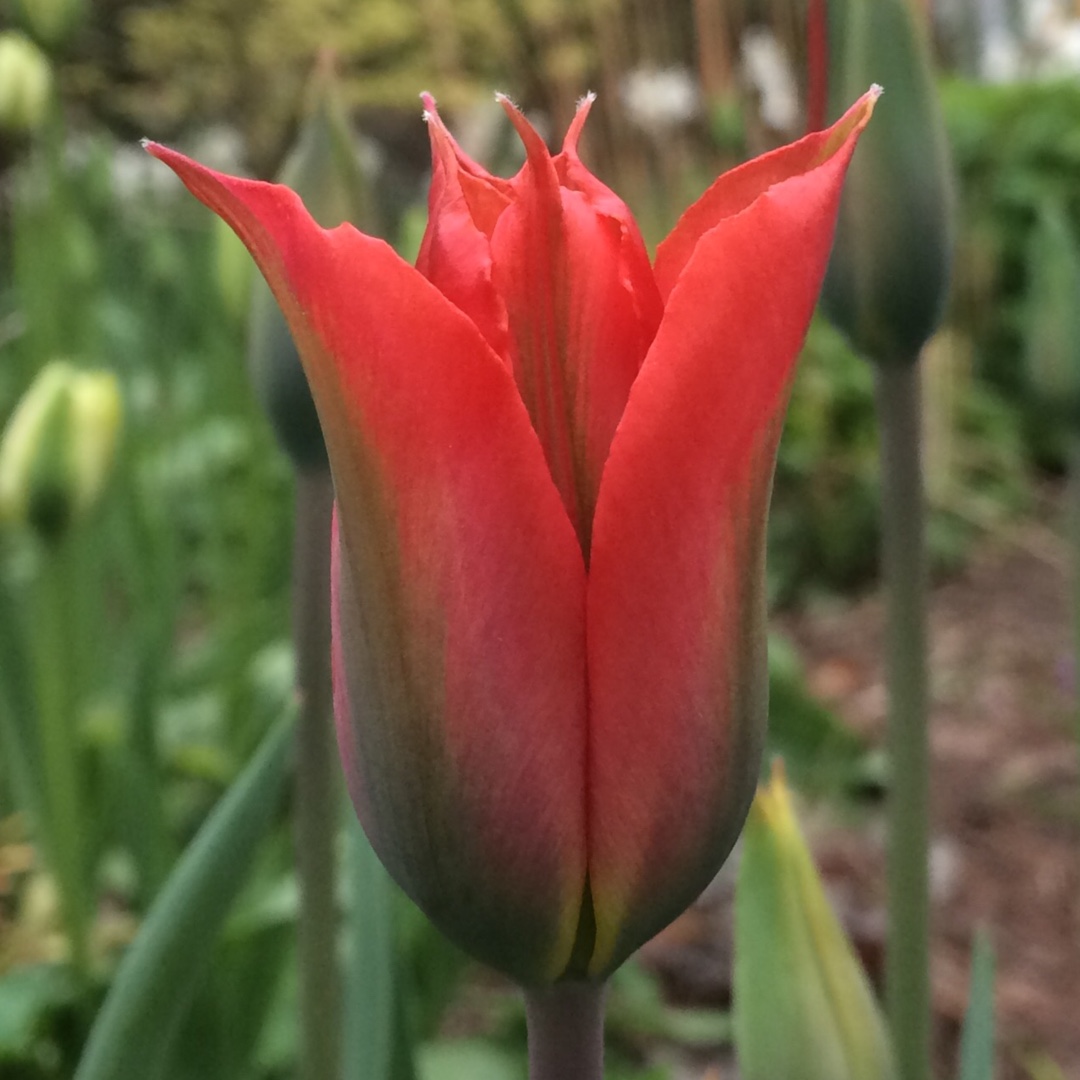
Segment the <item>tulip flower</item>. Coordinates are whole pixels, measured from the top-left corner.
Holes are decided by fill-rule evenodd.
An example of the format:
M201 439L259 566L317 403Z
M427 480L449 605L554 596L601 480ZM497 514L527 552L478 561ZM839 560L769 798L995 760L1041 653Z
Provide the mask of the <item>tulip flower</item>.
M333 645L339 742L351 797L375 850L395 879L445 933L479 958L530 986L565 978L601 978L695 899L728 855L755 790L766 712L763 564L767 502L788 386L826 268L845 169L879 92L875 88L834 126L725 174L689 209L651 261L627 206L583 166L576 148L592 99L584 99L559 154L553 156L519 110L501 99L526 148L526 163L511 181L490 175L459 149L425 96L434 161L429 223L416 266L348 225L324 232L287 188L219 175L161 146L148 145L204 203L232 225L260 265L295 335L326 439L336 490Z

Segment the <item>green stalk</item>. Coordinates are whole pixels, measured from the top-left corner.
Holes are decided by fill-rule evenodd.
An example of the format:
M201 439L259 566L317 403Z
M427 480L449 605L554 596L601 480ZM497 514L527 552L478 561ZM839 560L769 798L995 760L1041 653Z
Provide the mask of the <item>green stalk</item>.
M561 982L549 988L525 990L530 1080L603 1080L604 1018L606 983Z
M931 1002L929 976L928 792L929 756L927 724L926 567L924 544L924 506L921 464L919 364L875 364L876 405L881 434L882 484L882 560L887 603L888 750L891 767L888 826L887 872L889 896L889 927L886 958L888 1012L901 1080L926 1080L930 1075Z
M90 823L84 810L79 759L77 649L70 606L79 584L73 563L72 540L66 538L43 548L36 616L36 696L45 824L45 845L59 888L61 909L71 948L72 965L80 978L89 975L89 931L91 907L85 839Z
M330 531L334 489L328 471L298 471L295 525L293 619L299 711L296 745L294 825L296 867L300 893L298 931L301 1025L301 1080L334 1080L341 1075L341 986L336 947L338 920L336 905L335 843L339 818L338 770L332 724L332 684L330 666Z
M1070 436L1068 467L1068 513L1067 530L1072 548L1073 630L1075 697L1074 718L1076 738L1080 749L1080 433Z

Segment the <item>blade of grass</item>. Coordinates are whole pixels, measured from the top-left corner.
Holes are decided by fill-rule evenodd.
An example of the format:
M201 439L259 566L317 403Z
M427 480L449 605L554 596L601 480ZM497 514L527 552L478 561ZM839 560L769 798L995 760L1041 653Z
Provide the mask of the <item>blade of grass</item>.
M273 820L282 793L293 727L291 718L278 724L264 739L254 758L219 802L170 876L120 967L109 994L93 1028L75 1080L150 1080L161 1075L175 1031L187 1008L198 979L208 963L216 936L244 881L257 844Z
M995 958L993 948L986 932L980 929L975 938L972 963L968 1004L961 1039L959 1080L992 1080L993 1075Z

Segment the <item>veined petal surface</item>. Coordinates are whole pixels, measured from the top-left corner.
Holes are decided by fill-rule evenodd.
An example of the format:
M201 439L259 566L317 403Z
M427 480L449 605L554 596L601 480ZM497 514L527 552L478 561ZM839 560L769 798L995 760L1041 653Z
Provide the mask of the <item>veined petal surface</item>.
M490 234L511 199L505 182L489 176L464 155L443 123L429 94L424 96L425 114L432 145L432 177L429 195L429 219L417 258L417 269L476 324L496 353L509 363L506 307L493 285Z
M151 146L198 198L229 222L252 252L284 310L303 358L327 441L339 507L335 596L340 697L348 699L338 721L351 795L375 849L400 884L446 933L478 957L527 983L551 980L565 968L576 931L585 877L585 750L584 561L510 373L470 320L386 245L345 226L323 231L286 188L221 176L161 147Z
M771 479L790 378L825 272L845 169L874 100L868 94L823 161L768 188L743 208L701 234L671 290L660 329L634 386L607 463L596 508L588 589L589 729L589 879L596 920L596 940L588 972L602 976L690 904L725 860L752 799L766 720L764 533Z
M502 100L526 148L527 162L513 182L514 198L499 218L492 235L493 280L506 305L510 335L510 355L519 390L544 448L550 470L588 559L593 511L609 447L633 384L659 323L659 303L651 305L636 290L641 267L630 260L625 226L609 207L599 210L584 192L562 186L556 164L540 137L520 112ZM647 277L640 281L656 291L646 264Z

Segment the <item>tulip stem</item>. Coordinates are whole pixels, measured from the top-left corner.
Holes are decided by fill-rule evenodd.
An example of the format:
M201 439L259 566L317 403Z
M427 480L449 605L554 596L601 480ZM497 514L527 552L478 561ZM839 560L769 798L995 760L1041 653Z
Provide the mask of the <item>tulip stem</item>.
M602 1080L604 1048L604 1015L607 983L569 981L541 989L525 990L529 1061L529 1080Z
M42 629L38 654L38 713L46 847L59 888L61 912L70 942L72 966L80 979L86 978L90 967L89 940L93 911L89 864L85 842L87 816L84 804L80 720L78 644L70 610L78 589L73 538L66 536L48 545L41 570L40 593L36 615Z
M339 819L339 797L332 723L332 685L330 669L330 528L334 491L327 471L298 471L295 521L293 619L299 713L296 740L294 827L296 869L299 887L298 944L301 1023L301 1067L299 1073L302 1080L334 1080L341 1075L341 984L336 947L338 920L335 898L335 844Z
M886 954L887 1006L901 1080L923 1080L930 1075L931 1000L929 974L929 892L928 869L929 825L929 751L927 723L926 564L924 541L924 505L921 460L921 407L918 363L876 363L876 406L881 435L882 560L887 606L888 753L891 764L888 823L887 873L889 900L889 926Z

